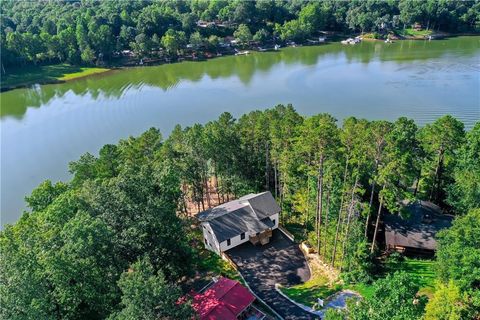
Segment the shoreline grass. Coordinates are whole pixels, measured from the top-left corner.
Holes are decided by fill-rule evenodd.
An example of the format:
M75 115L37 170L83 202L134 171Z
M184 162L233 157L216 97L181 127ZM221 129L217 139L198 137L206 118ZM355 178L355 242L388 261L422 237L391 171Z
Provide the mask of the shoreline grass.
M75 66L67 64L58 64L54 65L36 66L31 66L7 70L7 74L1 76L1 90L3 91L38 84L58 83L72 80L106 72L112 70L107 68L89 67Z

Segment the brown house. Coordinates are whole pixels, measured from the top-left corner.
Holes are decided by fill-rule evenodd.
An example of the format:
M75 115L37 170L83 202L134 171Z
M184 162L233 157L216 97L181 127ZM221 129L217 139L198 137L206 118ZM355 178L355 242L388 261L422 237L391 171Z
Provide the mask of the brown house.
M402 252L430 254L434 253L437 247L436 236L437 232L443 229L451 227L453 217L448 215L443 214L441 208L431 202L423 201L418 201L408 204L405 208L406 214L405 218L399 215L389 214L385 215L384 219L385 231L385 241L387 250L394 250Z

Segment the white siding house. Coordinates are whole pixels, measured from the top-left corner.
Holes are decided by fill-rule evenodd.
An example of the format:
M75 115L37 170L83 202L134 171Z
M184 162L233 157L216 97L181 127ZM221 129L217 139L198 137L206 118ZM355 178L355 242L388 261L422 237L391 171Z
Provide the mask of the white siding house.
M255 243L261 242L263 244L268 242L271 235L271 231L278 228L280 208L269 191L257 194L250 194L208 210L198 213L197 217L201 223L203 233L204 243L206 248L219 254L248 241Z

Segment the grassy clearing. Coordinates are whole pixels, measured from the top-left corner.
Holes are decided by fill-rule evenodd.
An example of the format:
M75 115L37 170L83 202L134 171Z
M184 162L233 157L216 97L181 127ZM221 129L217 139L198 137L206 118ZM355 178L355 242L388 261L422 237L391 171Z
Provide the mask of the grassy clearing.
M8 74L2 75L1 82L1 88L4 89L28 86L35 84L40 84L53 83L70 80L105 72L111 70L106 68L86 67L74 66L67 64L57 64L59 65L35 66L31 66L20 68L6 70Z
M366 299L372 298L374 289L372 285L368 284L359 283L357 284L349 285L344 288L344 289L348 289L359 293L360 295Z
M313 274L311 279L306 283L287 288L281 288L282 292L294 300L300 303L311 307L317 302L317 298L324 299L343 289L349 289L357 292L366 299L372 297L374 290L373 285L360 283L342 286L340 283L331 284L325 274L318 270L312 270ZM383 278L386 274L398 271L403 271L407 272L415 283L420 287L419 294L423 294L429 297L433 294L435 277L434 268L434 261L430 260L424 260L407 258L399 263L386 266L386 272L382 276Z
M408 273L416 284L420 287L419 293L429 296L433 295L435 278L434 263L436 263L432 260L407 259L399 264L400 269Z
M427 36L432 34L432 31L430 30L416 30L412 28L405 28L407 29L403 29L397 30L397 33L402 36L406 37L423 38Z
M397 271L404 271L411 277L412 281L420 287L419 292L420 295L425 295L429 297L433 296L435 279L434 264L434 260L425 260L419 259L407 258L403 261L395 264L387 265L385 274L382 277L389 273L393 273ZM345 287L348 289L359 292L363 297L368 298L373 295L373 285L369 284L356 284Z
M324 275L317 275L312 277L309 281L292 287L288 287L281 288L282 292L295 301L307 306L311 307L317 302L317 298L325 299L326 298L341 290L342 286L339 284L329 285L328 278Z
M310 256L308 259L311 272L311 277L307 282L290 287L280 287L281 291L293 300L307 306L312 307L318 302L317 298L324 299L334 294L342 289L342 285L336 281L336 277L328 274L326 270L320 265L318 261Z
M219 275L242 282L242 279L236 270L226 261L214 253L207 250L202 250L200 253L200 259L198 263L199 270L208 271L210 274L218 276Z

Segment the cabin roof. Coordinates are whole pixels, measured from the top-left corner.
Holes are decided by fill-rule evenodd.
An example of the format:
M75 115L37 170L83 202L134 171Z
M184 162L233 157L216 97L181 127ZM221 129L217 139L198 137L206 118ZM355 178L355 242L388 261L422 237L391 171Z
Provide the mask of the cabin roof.
M443 214L441 208L430 202L426 201L416 201L416 202L406 205L405 210L408 214L404 217L394 214L387 214L384 217L386 246L397 246L428 250L436 250L437 243L435 237L438 231L450 227L452 223L453 217L448 215Z

